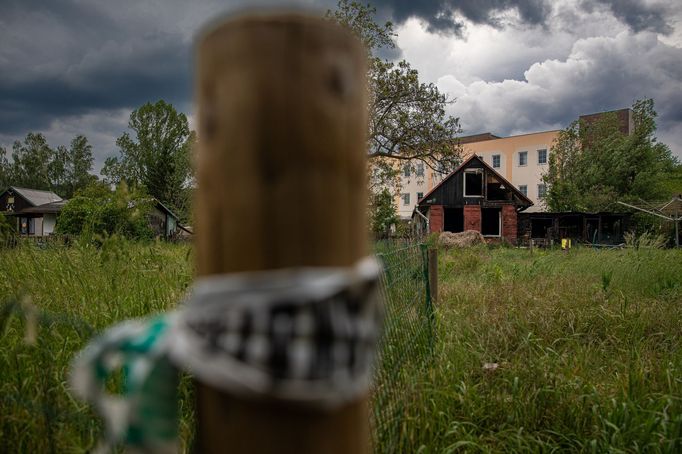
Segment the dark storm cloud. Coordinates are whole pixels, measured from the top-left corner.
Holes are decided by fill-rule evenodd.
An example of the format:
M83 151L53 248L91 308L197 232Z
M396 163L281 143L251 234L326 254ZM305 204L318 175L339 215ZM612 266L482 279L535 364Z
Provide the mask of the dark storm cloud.
M549 0L426 0L422 1L404 0L377 0L373 2L380 10L387 10L392 16L396 22L401 22L411 17L416 17L427 22L431 30L454 33L460 33L463 27L462 19L467 19L476 24L482 24L499 25L495 15L502 12L513 10L518 12L522 22L534 25L543 23L551 9Z
M396 22L401 22L413 16L425 21L431 30L460 34L464 26L462 19L466 19L476 24L500 25L496 15L508 11L518 11L521 22L530 25L545 25L546 20L552 9L552 2L547 0L377 0L372 3L385 13L391 15ZM599 8L606 8L619 20L636 32L647 30L667 34L673 30L667 19L671 6L663 2L653 4L638 0L583 0L580 7L589 12Z
M189 58L189 45L179 33L168 33L154 30L132 35L123 27L104 14L90 7L76 7L68 0L27 5L23 2L13 2L4 10L8 13L0 20L0 33L8 38L4 42L14 47L0 49L0 124L0 133L13 133L25 130L45 128L55 116L81 114L93 109L131 107L161 98L185 106L190 92ZM37 27L32 30L24 30L23 39L19 38L18 27Z
M661 3L652 4L646 3L640 0L584 0L583 5L588 11L596 7L601 6L608 8L614 16L627 25L636 32L647 30L667 34L673 30L667 19L669 16L670 10L669 5Z

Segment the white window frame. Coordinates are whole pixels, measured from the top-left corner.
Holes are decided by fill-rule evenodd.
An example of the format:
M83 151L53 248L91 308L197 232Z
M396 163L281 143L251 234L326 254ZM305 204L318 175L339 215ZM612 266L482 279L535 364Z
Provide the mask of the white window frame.
M492 167L496 169L499 168L501 168L501 155L499 154L494 154L491 159L492 163ZM495 159L496 157L498 161L498 165L496 167L495 163Z
M528 197L528 187L525 183L524 185L519 185L518 188L519 190L524 196ZM525 192L524 189L521 188L525 188Z
M417 192L416 196L417 200L418 201L423 198L424 194L423 192ZM420 195L421 193L421 197Z
M518 159L517 163L519 167L524 167L528 165L528 151L524 151L519 151L518 154ZM524 155L525 155L525 163L522 164L521 161L521 156Z
M421 162L416 165L416 170L415 172L417 177L423 177L425 173L424 169L425 167L423 162Z
M484 190L483 187L484 183L485 184L483 176L483 169L468 169L463 171L463 197L483 197ZM466 174L468 173L474 173L481 174L481 194L479 195L467 195L466 186Z
M546 165L548 161L548 151L545 147L544 149L538 149L537 152L537 161L538 165ZM544 152L544 162L540 162L540 153L543 152Z
M538 199L542 199L543 198L546 196L547 189L546 184L542 183L540 183L537 185L537 189ZM544 190L544 194L541 194L540 188L542 187Z
M410 193L404 193L400 195L403 201L403 206L409 206L410 204Z

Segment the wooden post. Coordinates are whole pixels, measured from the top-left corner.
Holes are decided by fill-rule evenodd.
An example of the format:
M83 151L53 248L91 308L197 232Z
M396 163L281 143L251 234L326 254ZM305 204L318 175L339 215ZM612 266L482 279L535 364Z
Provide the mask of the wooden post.
M433 304L437 304L438 300L438 248L432 248L428 250L428 263L429 283L431 299Z
M333 22L299 14L253 14L233 18L209 30L199 42L196 83L199 135L197 158L198 189L196 193L196 259L198 275L263 270L301 266L349 266L369 252L366 222L366 55L360 41ZM369 451L369 416L366 398L327 413L286 404L242 399L197 382L197 452L360 453Z

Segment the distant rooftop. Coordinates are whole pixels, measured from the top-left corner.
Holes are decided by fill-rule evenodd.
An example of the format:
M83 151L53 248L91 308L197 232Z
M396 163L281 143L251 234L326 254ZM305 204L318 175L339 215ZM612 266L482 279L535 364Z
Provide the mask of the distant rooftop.
M456 139L457 143L461 145L469 143L477 142L496 139L503 138L493 134L489 132L484 132L486 133L482 133L460 137Z
M38 190L34 189L23 188L12 186L11 188L23 197L30 203L35 206L43 205L55 202L61 202L63 199L53 192L51 191Z

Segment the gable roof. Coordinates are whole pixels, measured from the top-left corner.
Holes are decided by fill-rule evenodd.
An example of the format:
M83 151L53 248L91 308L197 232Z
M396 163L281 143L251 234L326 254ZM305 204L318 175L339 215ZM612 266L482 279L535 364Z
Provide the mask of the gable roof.
M24 199L35 207L55 202L59 202L63 200L63 199L53 192L49 191L40 190L10 186L7 190L13 190L24 198Z
M429 191L417 202L417 206L419 206L420 202L427 199L429 196L456 174L465 168L468 164L474 160L479 162L490 172L497 178L507 187L511 190L522 200L527 202L528 206L532 206L534 203L505 178L479 157L475 154L473 154Z

